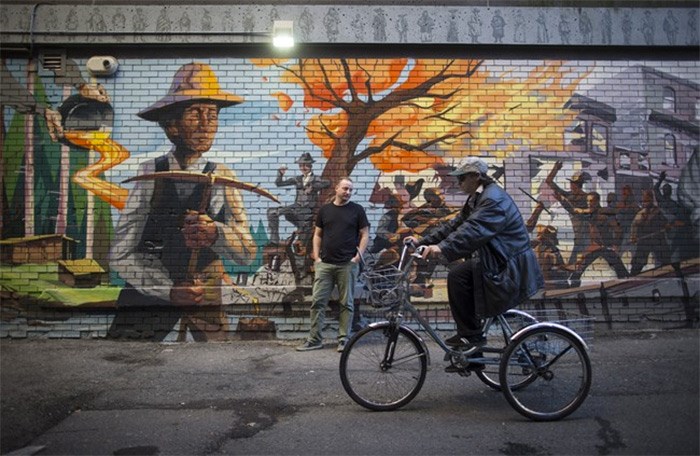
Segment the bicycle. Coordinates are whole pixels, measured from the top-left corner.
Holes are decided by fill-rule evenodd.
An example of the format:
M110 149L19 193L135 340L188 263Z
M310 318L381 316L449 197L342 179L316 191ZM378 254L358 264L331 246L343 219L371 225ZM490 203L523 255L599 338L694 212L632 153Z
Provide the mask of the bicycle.
M413 260L421 255L417 252L408 253L409 245L405 245L397 265L363 272L369 293L368 300L373 306L386 312L387 320L373 323L357 333L349 340L340 358L340 376L345 391L359 405L374 411L391 411L404 406L414 399L422 388L430 361L430 356L426 343L416 331L405 324L405 315L409 314L428 335L445 353L445 361L450 361L450 370L466 377L474 372L479 379L491 388L502 392L510 405L520 414L535 421L550 421L562 419L577 410L589 394L592 378L591 365L586 342L578 333L560 322L540 321L529 313L513 309L495 317L485 319L482 327L489 343L475 352L447 346L431 325L410 302L409 275Z

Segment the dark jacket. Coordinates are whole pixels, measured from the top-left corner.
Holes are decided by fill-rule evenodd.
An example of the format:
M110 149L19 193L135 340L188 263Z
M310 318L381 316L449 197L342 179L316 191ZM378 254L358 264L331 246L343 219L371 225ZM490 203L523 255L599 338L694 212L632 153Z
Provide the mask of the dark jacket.
M422 245L438 244L442 252L449 261L467 258L474 254L473 261L480 274L474 274L477 306L477 314L484 316L495 316L522 303L544 286L544 280L535 254L530 245L530 238L519 210L510 196L495 183L485 185L482 193L468 200L459 215L420 241Z
M314 174L306 185L303 183L304 175L299 175L285 180L283 175L278 172L275 182L277 187L288 186L295 186L297 191L294 204L299 206L306 207L315 208L317 204L320 192L324 189L330 187L330 181L322 178Z

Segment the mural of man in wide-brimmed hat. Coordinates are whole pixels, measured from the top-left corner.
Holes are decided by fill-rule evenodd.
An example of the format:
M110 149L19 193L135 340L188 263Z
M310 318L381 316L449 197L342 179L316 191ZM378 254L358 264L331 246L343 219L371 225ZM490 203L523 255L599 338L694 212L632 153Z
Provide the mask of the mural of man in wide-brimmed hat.
M228 329L227 318L221 307L221 286L229 281L223 269L222 258L240 264L249 264L255 256L256 246L251 236L242 196L236 188L215 185L208 191L205 184L168 179L138 180L117 225L110 255L110 266L127 282L117 301L118 311L110 331L112 335L124 335L130 328L126 323L130 306L153 308L167 306L166 312L158 315L161 325L153 331L156 338L165 337L179 319L182 338L188 329L196 340L225 338ZM244 102L241 97L222 90L213 69L204 63L188 63L177 70L167 95L137 114L143 119L158 122L174 146L166 155L141 163L138 175L180 170L194 174L213 173L217 176L235 178L234 172L223 164L207 160L203 155L212 147L218 129L220 109ZM192 261L195 261L196 277L191 277Z

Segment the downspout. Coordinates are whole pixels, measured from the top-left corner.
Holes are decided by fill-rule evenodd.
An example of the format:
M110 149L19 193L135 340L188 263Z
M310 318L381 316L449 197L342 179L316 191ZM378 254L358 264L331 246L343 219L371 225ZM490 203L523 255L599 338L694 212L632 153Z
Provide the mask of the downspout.
M29 48L30 58L33 58L34 44L34 35L35 21L37 14L36 14L39 7L43 3L37 3L33 5L30 17L29 32L29 36L30 46Z

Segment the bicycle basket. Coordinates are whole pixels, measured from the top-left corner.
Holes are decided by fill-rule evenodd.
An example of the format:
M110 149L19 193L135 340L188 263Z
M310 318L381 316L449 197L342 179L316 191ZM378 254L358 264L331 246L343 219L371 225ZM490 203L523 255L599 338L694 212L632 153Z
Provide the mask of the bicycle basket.
M595 318L587 315L582 315L574 311L559 309L520 309L536 319L539 322L549 322L558 324L567 327L579 335L586 343L590 349L592 347L595 330Z
M391 308L398 307L401 303L408 295L408 281L403 272L392 266L376 270L367 271L363 274L369 295L367 300L374 308Z

